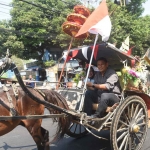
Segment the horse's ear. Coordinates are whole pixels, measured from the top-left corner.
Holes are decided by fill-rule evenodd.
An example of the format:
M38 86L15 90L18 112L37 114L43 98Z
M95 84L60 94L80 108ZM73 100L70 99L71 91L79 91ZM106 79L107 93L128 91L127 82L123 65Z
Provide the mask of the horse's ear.
M6 53L6 57L9 57L9 49L7 49Z
M12 53L11 55L8 48L6 52L6 57L11 58L12 57Z

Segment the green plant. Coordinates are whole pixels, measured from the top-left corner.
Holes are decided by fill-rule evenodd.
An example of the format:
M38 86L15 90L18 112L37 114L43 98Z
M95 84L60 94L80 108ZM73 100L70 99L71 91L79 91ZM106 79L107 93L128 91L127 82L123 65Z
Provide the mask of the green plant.
M77 73L73 79L74 82L78 84L78 83L81 79L81 78L85 76L85 72L83 71L79 72L81 73Z
M48 61L44 62L44 66L46 67L50 67L55 65L57 63L53 60Z

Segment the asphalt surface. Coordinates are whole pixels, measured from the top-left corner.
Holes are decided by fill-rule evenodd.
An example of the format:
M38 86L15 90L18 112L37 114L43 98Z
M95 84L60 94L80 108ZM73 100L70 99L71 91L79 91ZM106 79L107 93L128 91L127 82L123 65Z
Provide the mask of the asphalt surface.
M50 149L53 150L111 150L110 145L110 141L101 140L95 137L90 134L87 134L87 135L79 139L75 139L70 137L66 135L62 140L57 143L54 143L50 145ZM36 146L32 138L28 132L24 127L20 126L18 126L12 131L5 135L0 137L0 150L37 150ZM51 120L52 119L44 119L43 122L42 126L48 130L49 130L50 134L50 139L52 140L53 135L55 134L56 128L56 124L53 124ZM148 131L147 138L142 149L143 150L150 150L150 128ZM103 131L101 132L96 134L109 139L109 131Z

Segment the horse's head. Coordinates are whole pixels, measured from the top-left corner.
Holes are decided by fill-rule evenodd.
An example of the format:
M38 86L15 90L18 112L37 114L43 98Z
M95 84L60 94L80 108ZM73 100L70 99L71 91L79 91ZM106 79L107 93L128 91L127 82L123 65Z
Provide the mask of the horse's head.
M0 64L0 76L4 73L9 69L11 68L12 61L11 58L11 54L10 56L9 51L8 49L5 57L6 58L1 59Z

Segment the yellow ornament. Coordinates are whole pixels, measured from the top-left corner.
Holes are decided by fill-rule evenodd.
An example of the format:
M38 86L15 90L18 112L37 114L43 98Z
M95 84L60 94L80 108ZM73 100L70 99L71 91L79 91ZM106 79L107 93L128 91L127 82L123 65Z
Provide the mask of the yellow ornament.
M128 67L124 67L122 70L123 75L124 74L127 73L130 68Z

